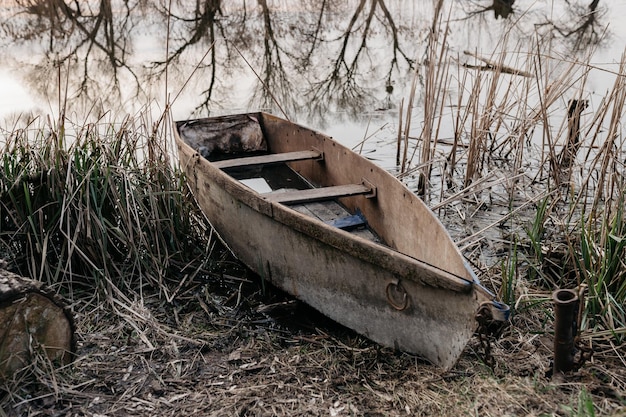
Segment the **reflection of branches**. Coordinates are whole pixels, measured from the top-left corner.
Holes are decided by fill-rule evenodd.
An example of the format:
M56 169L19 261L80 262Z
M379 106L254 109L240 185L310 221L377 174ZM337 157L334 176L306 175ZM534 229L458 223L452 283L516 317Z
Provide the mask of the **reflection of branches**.
M574 22L570 25L561 27L555 23L550 23L557 32L565 38L571 40L573 50L580 51L592 45L598 44L603 39L604 31L597 28L603 29L603 25L599 21L600 11L598 8L599 0L592 0L588 7L576 6L572 6L571 11L572 16L568 21Z
M600 0L580 0L576 2L569 0L563 0L566 15L560 22L556 22L547 17L540 18L544 22L534 22L534 29L542 27L568 41L574 51L581 51L590 46L599 44L605 36L605 26L600 20L604 12L600 5ZM466 16L460 20L467 20L477 15L481 15L487 12L493 11L496 19L500 17L507 19L514 11L515 0L457 0L460 5L469 4L472 10L466 12ZM491 5L485 6L484 1L489 1ZM581 5L581 1L588 3L585 6ZM534 14L526 14L530 17Z
M304 66L308 66L311 60L312 55L321 39L320 35L322 27L323 17L326 10L327 0L323 0L320 5L318 16L316 20L315 29L310 37L311 43L308 52L304 56L302 61Z
M492 0L492 4L479 10L472 12L468 14L468 18L469 18L475 15L484 13L489 11L493 11L496 19L501 18L506 19L514 12L513 6L516 0Z
M68 92L77 89L82 100L107 97L121 98L127 78L137 85L137 93L157 88L165 75L174 80L192 65L204 91L197 109L215 106L218 89L224 88L226 94L220 102L229 107L228 99L241 92L240 78L231 77L240 65L235 48L250 59L259 79L252 98L255 106L274 108L274 99L289 111L305 100L321 114L327 109L338 105L349 110L362 109L364 101L376 91L391 93L393 89L393 76L406 76L413 63L404 51L402 19L391 13L385 0L360 0L349 6L339 0L312 0L301 2L298 7L310 7L306 12L294 11L292 6L273 7L274 3L266 0L224 2L220 0L161 0L157 2L142 0L15 0L20 8L18 19L5 19L0 26L6 33L28 45L44 45L46 57L36 64L38 70L56 65L70 68ZM131 67L127 62L130 55L131 36L137 36L140 30L154 31L158 39L167 38L167 56L149 57L151 65L142 73L143 61ZM351 17L344 22L342 12L347 7L353 7ZM141 53L161 53L150 50L152 42L139 38L150 46ZM336 25L341 25L339 37L328 38L336 33ZM146 17L156 15L154 24L146 21ZM37 82L44 85L46 77L42 76Z
M389 11L385 4L382 0L378 0L378 4L379 4L392 32L393 50L393 57L387 78L387 86L391 85L391 75L393 67L397 65L397 54L399 51L405 59L409 65L409 67L412 67L412 60L408 58L404 52L400 49L399 42L399 37L397 28Z
M376 1L373 2L363 35L361 45L354 58L350 64L347 63L346 56L350 39L357 21L365 6L366 0L361 0L346 29L343 35L343 43L341 49L337 58L334 62L331 72L326 79L315 84L312 93L312 104L317 107L316 113L324 111L325 103L333 101L337 101L340 106L348 104L348 108L352 107L350 104L363 102L364 92L358 85L355 80L355 74L358 67L358 59L361 52L362 52L371 19L375 10Z
M334 61L328 74L322 81L315 83L309 93L315 112L322 113L330 103L335 103L342 107L349 109L357 109L361 107L367 96L366 92L360 85L357 78L360 74L360 67L362 56L367 52L367 43L378 8L383 14L381 21L387 24L391 32L393 48L393 54L387 76L386 85L390 86L393 69L398 67L398 53L402 56L411 67L412 62L402 50L399 45L399 37L397 28L391 15L383 0L365 0L360 0L358 5L341 37L343 41L337 57ZM356 39L358 45L352 57L348 57L354 36L360 30L360 40ZM368 1L370 1L369 10L365 10ZM365 20L359 24L361 17Z
M258 0L263 19L264 36L263 37L263 62L261 74L263 85L256 89L253 96L253 102L260 101L260 108L271 108L275 107L274 100L278 101L278 105L283 108L288 104L294 103L294 89L289 81L290 77L286 73L281 54L286 56L286 53L278 44L272 24L271 14L266 0Z
M197 0L193 11L194 15L192 18L186 18L175 14L168 10L163 10L163 15L191 25L184 37L185 41L166 57L165 61L154 62L153 65L157 71L155 75L159 75L163 73L167 67L179 61L181 57L188 49L204 40L209 44L214 44L216 37L216 32L220 32L223 37L223 28L219 23L218 16L222 14L221 7L221 0ZM210 62L203 65L210 67L211 71L207 88L203 92L205 100L196 107L209 109L209 104L212 98L216 80L216 52L215 48L211 48L210 55Z
M98 12L87 15L83 14L78 3L74 1L75 9L72 8L62 0L49 0L34 4L28 1L30 7L26 7L27 12L36 14L39 20L47 18L49 24L50 42L50 51L54 49L54 41L56 37L66 36L73 33L72 29L76 28L84 37L60 59L61 63L75 54L84 43L89 43L89 50L94 46L103 52L109 60L113 68L125 66L126 43L123 31L119 40L115 38L116 34L110 0L101 0ZM99 34L103 37L102 41L98 38ZM128 19L128 13L122 20ZM118 57L118 51L121 56Z
M190 47L205 39L207 40L209 44L213 43L215 39L216 27L219 21L217 17L221 12L221 0L208 0L201 3L198 1L194 10L195 17L191 18L184 18L170 13L171 18L193 24L190 31L185 37L187 40L172 53L167 57L166 61L159 62L155 62L155 66L161 66L169 64L176 60ZM220 32L223 29L219 27Z
M124 13L117 12L114 18L110 0L101 0L95 9L90 8L90 3L74 1L69 3L62 0L16 0L17 5L22 7L26 22L12 27L6 21L3 28L7 33L14 35L17 31L21 31L19 38L26 42L48 37L48 58L57 65L76 62L79 57L83 62L83 72L81 77L75 77L68 74L68 78L76 81L79 92L86 93L95 80L89 76L90 63L98 62L97 56L93 56L95 51L102 53L107 63L106 67L96 64L98 71L98 78L102 80L106 68L110 69L112 82L116 88L114 92L119 93L119 68L124 68L135 79L137 88L141 90L141 85L135 73L126 63L128 51L128 31L125 27L130 18L132 7L129 2L125 2ZM99 88L98 90L111 91L110 89ZM15 18L16 21L23 22L23 19Z

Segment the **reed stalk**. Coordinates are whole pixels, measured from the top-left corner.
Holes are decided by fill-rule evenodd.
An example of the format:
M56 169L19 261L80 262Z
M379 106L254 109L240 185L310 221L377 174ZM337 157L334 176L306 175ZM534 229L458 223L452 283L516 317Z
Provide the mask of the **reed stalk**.
M420 138L421 147L420 152L421 157L419 163L423 167L420 171L417 192L421 195L426 195L432 167L429 162L433 159L436 143L437 136L435 130L439 130L436 126L437 120L441 121L441 113L444 107L440 103L444 102L449 78L447 72L449 65L444 65L440 70L436 67L443 62L447 53L448 24L444 26L440 18L442 13L443 1L438 1L435 8L435 12L428 40L428 49L426 54L425 73L426 73L424 90L424 113L423 126ZM440 41L439 32L443 32L443 36Z

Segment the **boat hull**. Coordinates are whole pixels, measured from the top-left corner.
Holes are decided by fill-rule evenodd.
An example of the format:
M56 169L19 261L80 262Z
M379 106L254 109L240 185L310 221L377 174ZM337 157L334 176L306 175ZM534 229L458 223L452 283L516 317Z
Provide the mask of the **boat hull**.
M315 308L325 315L382 345L417 354L445 369L451 368L457 361L476 328L475 314L482 303L491 301L493 296L476 283L468 269L466 277L449 273L429 263L400 252L387 245L372 242L307 216L284 205L267 199L242 184L204 158L176 132L180 163L187 176L188 183L199 205L215 229L237 258L266 280Z

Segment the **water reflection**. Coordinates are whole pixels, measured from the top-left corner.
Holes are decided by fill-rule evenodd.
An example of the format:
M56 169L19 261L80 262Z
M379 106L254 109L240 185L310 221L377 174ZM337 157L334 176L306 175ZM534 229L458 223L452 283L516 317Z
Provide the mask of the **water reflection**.
M471 14L478 14L493 11L495 19L503 18L506 19L512 14L514 10L513 6L516 0L492 0L490 5L485 6L474 12Z
M134 85L136 89L132 94L139 97L142 84L140 75L135 67L131 64L133 27L139 16L139 3L134 4L113 2L109 0L102 0L96 3L78 2L66 2L59 0L16 0L14 7L6 7L2 24L3 32L13 46L13 66L27 71L24 75L32 90L43 92L48 98L65 86L59 84L59 75L63 73L69 98L80 101L85 109L96 105L105 106L122 100L121 89ZM133 84L126 84L127 77L134 80ZM100 101L104 91L108 100Z
M191 11L180 2L170 16L174 33L180 33L180 38L185 40L176 47L166 61L157 64L157 68L184 60L184 53L203 39L205 48L216 42L202 67L209 69L202 100L195 109L212 111L229 97L216 89L220 85L229 88L226 79L242 73L253 74L249 102L251 107L282 111L291 116L306 108L307 113L321 117L330 109L343 111L354 114L373 104L372 97L391 89L393 76L406 73L411 69L411 60L403 48L409 33L407 26L400 28L383 0L363 0L351 7L336 1L313 1L295 6L273 6L264 0L259 0L253 8L244 3L238 7L226 7L215 1L204 3ZM392 45L389 49L382 50L382 45ZM197 56L200 51L192 50L190 54ZM237 106L231 102L225 106ZM345 16L350 17L345 24Z
M397 0L379 0L235 1L208 0L191 2L180 0L103 0L86 2L54 0L17 0L3 6L2 37L11 52L7 61L29 86L55 107L70 107L73 112L98 115L106 111L131 112L152 101L166 102L166 88L170 99L184 91L178 104L185 116L257 108L313 120L322 126L330 113L345 115L349 118L372 111L388 110L406 95L414 71L427 64L425 41L431 28L434 4L424 1L417 5ZM463 22L467 31L486 22L486 29L497 32L496 20L540 30L567 43L571 49L577 50L601 42L607 6L596 0L585 4L565 2L562 17L556 20L549 11L528 12L534 3L521 0L450 0L441 2L453 22ZM478 49L479 34L461 40L471 44ZM452 34L445 42L456 42Z
M550 31L558 33L569 45L572 50L577 51L583 51L602 42L606 37L606 22L603 20L608 10L600 6L600 0L589 0L589 5L573 4L567 9L564 18L560 21L547 20L546 24Z

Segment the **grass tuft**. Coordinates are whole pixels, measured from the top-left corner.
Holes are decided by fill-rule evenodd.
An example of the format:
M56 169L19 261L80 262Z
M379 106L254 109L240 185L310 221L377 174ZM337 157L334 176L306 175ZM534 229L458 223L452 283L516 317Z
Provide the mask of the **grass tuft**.
M101 120L83 125L49 125L34 127L35 121L26 128L5 133L2 151L2 180L0 184L0 251L18 273L36 278L52 286L61 286L68 289L98 289L97 293L124 300L127 294L133 294L148 286L168 293L168 282L176 282L191 272L189 265L203 265L209 257L206 249L211 247L209 225L199 213L182 175L172 164L164 135L163 118L154 123L147 122L145 116L126 119L120 125Z
M589 295L587 301L586 311L589 321L588 325L592 328L598 326L605 329L617 331L614 334L619 344L623 338L623 331L626 327L626 265L626 219L624 215L624 204L626 196L626 189L624 189L613 211L607 210L601 219L590 218L586 223L582 223L580 229L580 254L578 265L583 282L588 285Z

